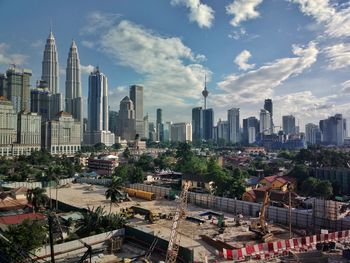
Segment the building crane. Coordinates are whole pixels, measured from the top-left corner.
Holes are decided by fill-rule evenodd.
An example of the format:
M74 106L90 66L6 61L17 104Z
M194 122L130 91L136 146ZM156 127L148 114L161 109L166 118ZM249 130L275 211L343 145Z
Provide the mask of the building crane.
M176 210L170 235L170 238L167 251L166 258L166 263L175 263L177 258L178 253L180 244L180 239L181 235L178 234L178 228L181 221L185 216L186 214L187 208L187 204L188 190L190 186L190 183L186 181L184 185L179 198Z

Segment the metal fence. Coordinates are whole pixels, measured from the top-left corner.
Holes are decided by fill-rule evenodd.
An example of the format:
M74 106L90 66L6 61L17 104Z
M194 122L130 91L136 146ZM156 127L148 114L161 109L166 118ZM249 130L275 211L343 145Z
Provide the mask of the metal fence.
M256 217L258 216L261 208L261 204L255 203L229 198L213 196L214 195L194 193L192 191L188 196L189 202L197 206L209 209L213 209L224 212L235 214L241 214L245 216ZM332 220L321 217L316 217L312 210L313 209L305 210L300 210L292 209L291 214L291 221L292 225L298 227L306 229L316 229L323 228L336 231L346 230L350 229L350 221L344 219ZM282 208L269 206L266 212L266 216L270 221L288 226L289 222L289 210L286 208ZM170 188L140 184L133 184L129 186L135 189L147 191L155 193L155 196L162 197L170 193Z
M25 187L29 189L39 188L43 188L43 182L5 182L1 184L1 187L10 188L15 189L13 188ZM70 183L75 179L73 178L67 178L65 179L60 179L59 181L59 185L64 185L68 183Z

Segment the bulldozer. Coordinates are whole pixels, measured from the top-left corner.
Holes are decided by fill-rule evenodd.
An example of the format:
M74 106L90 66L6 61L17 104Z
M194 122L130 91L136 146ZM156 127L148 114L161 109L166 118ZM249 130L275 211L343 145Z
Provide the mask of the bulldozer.
M258 239L264 242L268 242L273 238L273 234L270 231L268 227L267 223L265 219L265 213L270 201L270 197L271 189L267 189L264 194L264 197L260 212L259 218L251 220L251 224L249 228L249 230L255 233Z

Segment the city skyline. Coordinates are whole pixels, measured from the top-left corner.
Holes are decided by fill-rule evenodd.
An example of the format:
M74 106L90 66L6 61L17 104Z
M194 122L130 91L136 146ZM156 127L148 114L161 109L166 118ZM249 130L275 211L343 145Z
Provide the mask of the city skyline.
M230 1L223 3L199 2L212 10L208 16L198 17L187 1L173 1L142 3L139 9L147 15L140 16L140 11L134 9L135 3L114 5L109 3L97 9L92 2L74 2L69 13L81 8L80 18L61 17L60 12L66 3L23 3L23 12L29 4L34 11L23 16L27 21L28 32L22 32L23 21L14 21L10 15L12 9L16 8L16 1L9 3L1 2L0 6L8 11L0 20L11 24L11 28L6 29L0 38L0 71L5 72L11 62L16 62L19 67L33 69L31 81L32 88L41 76L42 51L50 28L50 20L56 43L60 68L59 92L64 92L65 60L71 41L75 39L80 53L82 76L83 95L86 106L88 88L87 79L94 66L99 65L109 78L111 110L118 109L120 100L127 94L129 86L137 83L144 86L145 113L149 112L151 120L155 120L155 108L164 108L163 119L167 121L191 121L191 107L203 106L202 91L204 87L204 79L207 74L209 92L208 107L215 109L214 122L225 117L227 109L234 107L241 108L241 119L251 116L258 117L264 97L274 100L274 125L282 125L282 115L294 114L303 131L305 123L315 122L341 112L348 119L350 107L348 102L350 82L347 73L349 66L347 57L350 47L347 41L350 33L345 30L350 8L343 0L336 6L326 1L318 8L313 8L310 1L274 1L235 1L236 5L241 5L242 15L235 15L236 6ZM146 18L162 11L169 19L162 16L153 21ZM45 14L39 22L30 18L37 13ZM337 26L336 21L344 21L342 27ZM51 14L48 10L57 8L57 12Z

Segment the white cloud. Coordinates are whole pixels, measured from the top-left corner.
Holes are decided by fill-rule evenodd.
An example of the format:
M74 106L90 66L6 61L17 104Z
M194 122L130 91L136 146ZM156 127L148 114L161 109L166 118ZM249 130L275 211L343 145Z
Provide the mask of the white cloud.
M251 54L248 50L244 50L235 58L234 63L238 65L240 69L245 71L246 70L253 69L255 66L255 64L249 64L248 61L251 56Z
M266 64L258 69L249 71L238 75L233 74L228 76L222 81L217 84L223 90L223 94L214 95L218 107L229 107L233 102L246 103L260 103L263 98L273 96L273 90L280 85L286 80L291 77L301 73L315 63L318 55L318 50L314 42L310 42L308 46L304 47L293 45L293 51L294 57L277 59L275 61Z
M94 46L94 42L86 40L83 40L81 43L82 45L88 48L93 48Z
M205 56L200 54L196 54L182 42L180 38L160 35L139 25L126 20L123 20L106 29L97 37L96 44L99 50L105 53L118 64L132 69L136 72L144 76L143 84L145 88L145 97L146 109L153 108L155 100L158 107L167 107L171 104L173 113L170 117L174 120L178 117L183 120L184 117L183 112L193 106L193 99L198 100L201 98L201 92L203 88L205 74L210 81L211 76L211 72L200 63L205 60ZM113 101L116 108L119 101Z
M93 73L93 71L95 67L89 64L90 65L80 65L81 72L84 74L90 74L92 71Z
M312 17L319 23L323 23L325 26L325 32L328 36L337 38L350 36L350 5L340 5L336 6L332 4L329 0L288 0L294 3L299 4L300 10L304 14Z
M39 49L40 47L40 49L44 47L45 43L45 41L43 40L38 39L40 40L35 40L35 41L31 43L31 47Z
M340 92L343 94L350 94L350 80L348 80L342 83L342 88Z
M112 26L115 21L122 16L120 14L106 13L99 11L93 11L88 15L87 20L87 24L82 28L81 33L82 34L92 34L99 33L99 31Z
M8 65L10 64L21 65L25 64L28 58L28 56L23 54L15 53L12 54L8 53L9 47L6 43L0 43L0 65Z
M240 23L250 19L254 19L260 16L259 12L256 10L257 6L263 2L263 0L234 0L232 3L227 6L226 7L226 13L234 16L232 20L230 22L231 25L235 27L239 26Z
M211 27L214 19L214 10L209 6L200 2L200 0L171 0L171 4L174 5L182 5L186 7L190 10L189 16L189 20L192 22L196 22L200 28L206 27L209 28Z
M325 48L324 51L325 55L328 60L328 69L334 70L344 68L350 66L350 44L345 43L341 43Z

